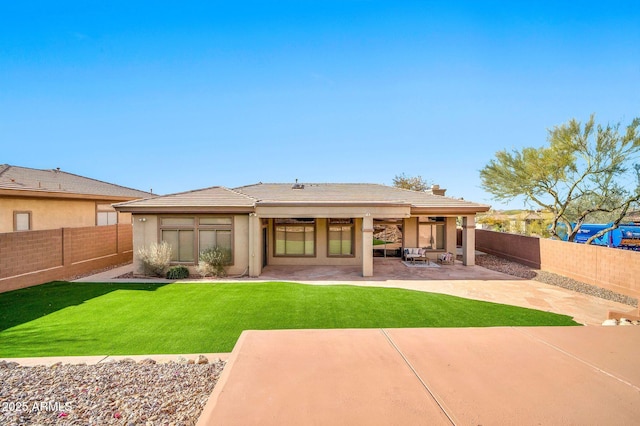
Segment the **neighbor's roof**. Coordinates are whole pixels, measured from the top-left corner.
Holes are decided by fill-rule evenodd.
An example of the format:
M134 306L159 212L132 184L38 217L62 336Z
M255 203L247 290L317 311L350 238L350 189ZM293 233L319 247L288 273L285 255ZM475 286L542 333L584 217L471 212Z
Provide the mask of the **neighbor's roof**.
M32 193L51 194L60 194L89 195L122 199L136 199L154 196L154 194L73 174L56 169L35 169L4 164L0 166L0 191L5 190L28 191Z
M376 184L352 183L341 183L301 184L299 189L294 189L293 184L269 183L261 183L232 189L221 187L214 187L157 197L152 199L117 204L118 210L138 212L169 211L203 211L207 208L216 209L230 208L251 211L257 206L295 206L328 205L344 206L353 205L406 206L418 211L425 210L448 212L475 212L488 210L489 206L448 197L407 190Z

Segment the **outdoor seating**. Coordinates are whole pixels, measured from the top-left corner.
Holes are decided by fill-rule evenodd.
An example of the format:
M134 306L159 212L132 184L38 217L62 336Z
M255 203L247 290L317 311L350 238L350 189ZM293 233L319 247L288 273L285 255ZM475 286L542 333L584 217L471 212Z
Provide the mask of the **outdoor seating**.
M443 253L438 256L437 261L438 263L443 264L454 264L455 260L453 253L447 252L448 253Z
M411 261L411 263L415 263L416 260L424 262L428 262L428 259L426 255L426 250L422 248L404 248L403 257L405 261Z

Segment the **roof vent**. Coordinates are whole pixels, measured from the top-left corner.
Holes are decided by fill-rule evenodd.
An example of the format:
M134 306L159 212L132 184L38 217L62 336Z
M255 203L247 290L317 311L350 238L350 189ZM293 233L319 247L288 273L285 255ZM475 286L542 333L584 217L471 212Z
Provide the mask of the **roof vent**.
M296 182L292 185L292 189L297 190L295 189L299 190L304 189L304 184L298 183L298 179L296 179Z

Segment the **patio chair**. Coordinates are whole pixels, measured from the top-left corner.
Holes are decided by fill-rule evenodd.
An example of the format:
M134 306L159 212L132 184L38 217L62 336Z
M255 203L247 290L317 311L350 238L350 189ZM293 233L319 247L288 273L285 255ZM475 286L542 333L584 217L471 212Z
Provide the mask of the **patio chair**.
M443 253L438 256L437 261L439 264L448 265L453 264L455 263L455 259L454 255L450 252L446 252L448 253Z

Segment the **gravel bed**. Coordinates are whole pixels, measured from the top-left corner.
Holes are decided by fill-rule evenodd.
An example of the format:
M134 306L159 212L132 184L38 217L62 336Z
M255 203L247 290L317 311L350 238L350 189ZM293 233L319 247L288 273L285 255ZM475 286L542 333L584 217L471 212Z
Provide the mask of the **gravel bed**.
M637 299L596 286L581 282L556 274L531 268L524 265L488 254L476 255L476 264L482 267L521 278L533 280L548 284L558 286L570 290L604 299L621 303L634 307L638 307L638 301Z
M138 363L132 360L93 365L58 364L48 367L44 366L26 367L0 361L0 424L9 425L194 425L198 418L221 373L225 363L219 359L212 363L192 364L170 362L164 364L156 363L152 360L145 360Z

